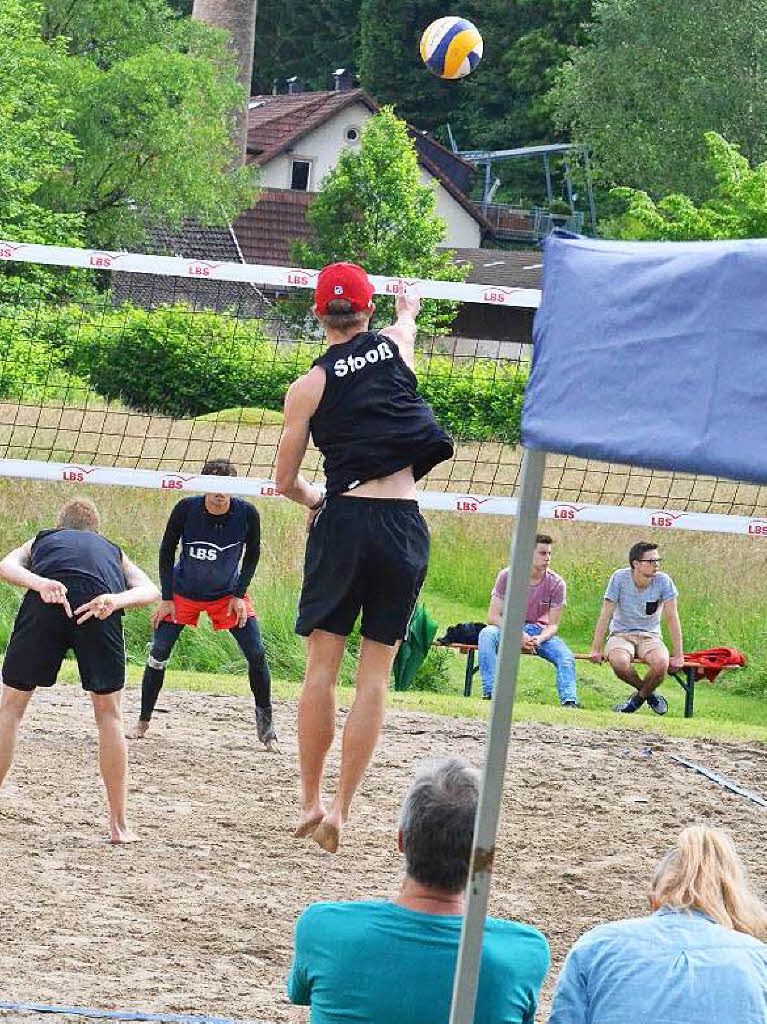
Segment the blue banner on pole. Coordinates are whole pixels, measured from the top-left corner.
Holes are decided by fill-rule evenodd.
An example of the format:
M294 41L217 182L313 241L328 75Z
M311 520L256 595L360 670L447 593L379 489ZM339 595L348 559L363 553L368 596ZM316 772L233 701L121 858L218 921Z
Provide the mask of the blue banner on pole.
M533 361L522 417L522 443L527 447L605 461L767 484L767 240L680 243L600 241L554 233L544 244L542 302L535 319Z

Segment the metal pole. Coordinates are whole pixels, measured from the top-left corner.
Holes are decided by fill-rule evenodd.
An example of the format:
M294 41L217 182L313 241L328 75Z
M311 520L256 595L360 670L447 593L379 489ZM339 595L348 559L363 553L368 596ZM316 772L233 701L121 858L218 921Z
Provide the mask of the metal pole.
M571 211L574 212L574 203L572 182L571 175L571 170L569 161L565 158L564 163L566 188L568 197L568 201Z
M474 836L470 874L453 990L453 996L449 1024L469 1024L473 1023L485 920L500 812L512 714L521 649L520 644L541 498L546 455L544 451L526 450L523 456L519 507L512 541L492 707Z
M545 175L547 196L548 202L551 203L553 199L553 193L549 161L548 154L544 153L543 156L543 162Z
M590 167L590 162L588 154L588 149L584 147L583 151L588 200L589 206L591 227L593 236L597 235L595 206Z
M490 182L491 174L491 162L488 160L485 164L485 172L484 187L483 202L486 208L489 201L491 186Z

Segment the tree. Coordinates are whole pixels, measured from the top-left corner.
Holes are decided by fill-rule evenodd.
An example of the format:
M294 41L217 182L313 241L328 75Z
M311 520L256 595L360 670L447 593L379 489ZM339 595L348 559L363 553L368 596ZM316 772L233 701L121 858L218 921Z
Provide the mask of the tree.
M626 239L678 241L767 237L767 161L752 169L737 148L715 132L705 134L708 172L715 184L711 197L697 206L687 195L672 193L655 203L646 192L628 188L614 188L612 194L626 204L626 210L607 227L612 236Z
M275 81L283 92L285 79L296 76L313 90L326 90L332 87L332 73L339 67L353 69L356 65L359 42L361 0L301 0L288 4L281 0L260 0L257 23L252 88L253 94L270 93ZM311 46L307 46L307 39L311 39Z
M407 0L363 0L361 14L360 76L363 85L377 100L395 104L398 115L434 133L448 145L446 126L449 122L459 149L500 149L556 140L562 135L556 132L546 98L556 69L567 59L569 46L583 39L582 23L590 14L591 0L463 0L461 14L475 23L483 37L484 55L479 67L468 77L458 81L440 81L425 69L419 54L420 35L430 22L446 13L436 0L415 4ZM515 161L496 165L502 183L515 183L519 190L543 194L543 179L538 162L521 164Z
M236 150L231 141L232 112L244 102L224 33L192 20L179 18L163 0L45 0L41 28L46 43L52 47L60 34L67 37L66 50L50 75L66 114L64 126L76 140L81 154L62 175L48 181L41 191L41 203L54 211L83 215L87 242L105 248L130 247L142 239L148 225L164 222L174 227L186 216L208 223L226 223L253 200L255 193L251 170L236 167Z
M0 236L4 241L77 246L82 244L83 219L80 214L54 212L40 202L40 193L47 184L61 177L79 156L76 140L66 129L68 114L56 85L57 67L65 57L63 44L58 40L49 45L40 40L38 29L40 10L22 0L4 0L0 10L0 62L5 76L0 97ZM2 262L0 266L0 300L32 300L46 291L65 286L65 274L41 266Z
M562 70L552 96L559 124L567 127L593 150L598 171L605 182L644 189L656 196L679 190L699 202L710 193L713 183L703 141L704 133L713 129L738 145L750 162L766 159L767 149L767 0L631 0L604 0L595 7L588 45L575 52Z
M446 225L435 213L435 194L432 187L421 184L417 155L404 122L395 117L390 107L365 122L358 151L344 149L335 168L325 178L321 191L310 207L307 217L315 232L313 241L294 244L292 256L297 267L318 268L335 261L351 261L363 265L369 274L427 278L454 281L462 280L468 268L454 264L449 251L437 247L445 239ZM422 330L431 331L450 324L455 316L455 304L426 300L419 321ZM393 299L376 299L378 314L385 318L391 318ZM309 306L305 304L300 312L305 313Z

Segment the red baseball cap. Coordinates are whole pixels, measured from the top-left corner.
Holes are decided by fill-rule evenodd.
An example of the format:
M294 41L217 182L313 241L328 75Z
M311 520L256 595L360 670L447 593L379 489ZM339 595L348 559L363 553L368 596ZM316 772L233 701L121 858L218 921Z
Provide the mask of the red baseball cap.
M374 293L374 289L364 269L356 264L339 262L325 266L320 272L315 291L315 303L318 313L322 316L326 314L328 303L335 299L343 299L349 302L354 312L362 312L369 307Z

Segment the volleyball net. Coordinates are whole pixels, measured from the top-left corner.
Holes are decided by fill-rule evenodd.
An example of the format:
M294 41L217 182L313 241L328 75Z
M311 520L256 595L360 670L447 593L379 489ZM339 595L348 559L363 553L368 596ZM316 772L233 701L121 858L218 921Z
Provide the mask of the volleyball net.
M323 338L309 311L317 270L157 255L77 249L0 241L0 476L46 479L81 485L118 484L174 491L207 489L200 469L208 457L228 457L238 466L239 478L215 480L215 489L266 497L275 495L273 475L286 389L324 349ZM419 389L456 442L454 458L438 466L419 486L422 507L471 514L515 515L521 462L519 442L521 408L531 359L531 322L541 294L534 289L435 281L372 277L379 309L374 326L383 326L393 319L393 295L413 287L423 298L426 329L419 334L416 358ZM589 461L568 456L550 456L545 473L541 516L565 523L579 521L767 535L767 488L728 480ZM310 480L322 475L320 453L309 447L302 469Z

